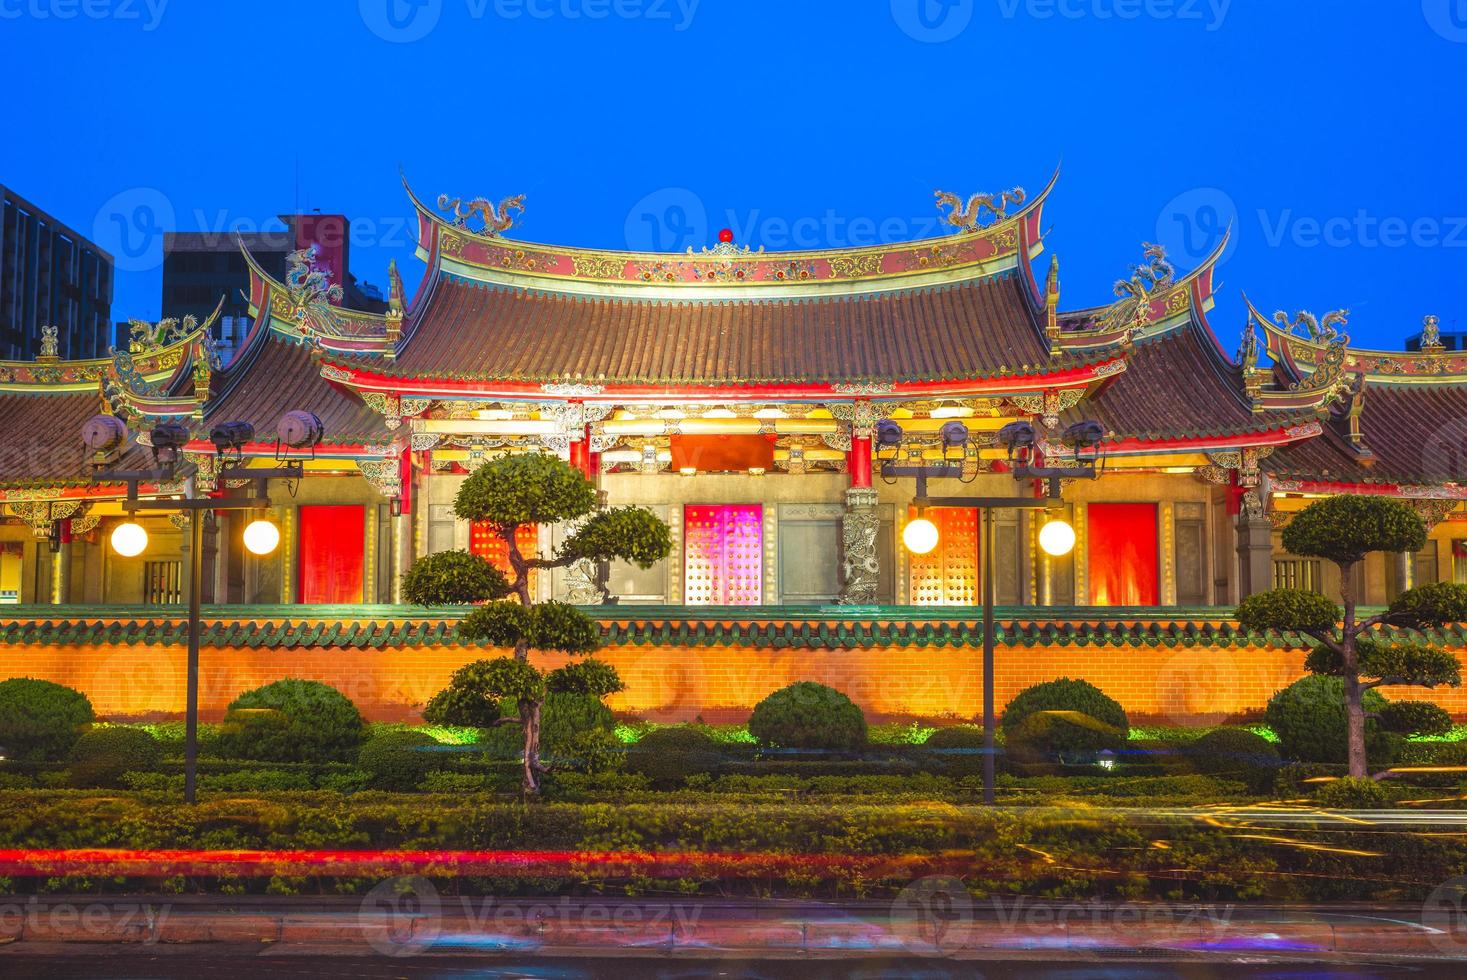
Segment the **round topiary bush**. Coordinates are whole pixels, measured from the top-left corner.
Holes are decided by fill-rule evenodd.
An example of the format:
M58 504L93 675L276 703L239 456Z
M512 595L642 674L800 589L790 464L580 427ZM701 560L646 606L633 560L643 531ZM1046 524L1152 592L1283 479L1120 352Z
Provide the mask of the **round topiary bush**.
M1423 701L1397 701L1388 703L1379 711L1378 720L1381 728L1386 731L1405 736L1422 735L1445 735L1453 729L1452 716L1444 709L1434 703Z
M703 727L696 725L680 725L652 730L643 735L627 753L626 768L632 773L646 776L655 784L679 784L689 776L714 770L723 761L720 746Z
M1088 681L1062 678L1037 684L1023 690L1011 700L1003 710L1001 723L1006 735L1032 716L1041 712L1077 712L1121 732L1123 737L1129 732L1128 720L1122 706Z
M1254 792L1262 792L1272 786L1282 762L1277 747L1260 735L1243 728L1218 728L1206 733L1186 747L1186 755L1195 770L1203 774L1235 778L1244 783Z
M982 770L985 745L984 730L980 725L960 724L939 728L931 734L921 748L930 768L942 772L954 774L973 774Z
M91 730L80 737L71 750L68 782L77 788L119 787L123 785L122 776L129 772L154 772L162 759L162 744L148 732L137 728L109 726Z
M65 759L87 726L94 721L94 713L88 698L76 690L44 680L18 678L0 682L0 755L13 759L32 762L55 761Z
M229 705L218 739L218 750L223 757L281 762L348 762L355 759L365 734L363 718L350 700L329 685L313 681L286 679L243 693Z
M1266 709L1266 721L1280 739L1280 748L1285 758L1303 762L1342 763L1347 762L1346 717L1342 679L1335 677L1310 674L1274 694ZM1375 721L1367 719L1367 750L1374 759L1388 754L1389 747L1378 735ZM1367 714L1379 713L1385 706L1385 699L1374 689L1365 692L1363 702Z
M1035 765L1048 763L1081 764L1094 762L1101 751L1117 753L1126 747L1127 731L1075 710L1046 710L1032 713L1015 725L1005 729L1005 749L1010 758L1019 765Z
M845 695L825 685L806 681L792 684L769 695L757 704L748 723L750 732L761 745L785 748L840 750L851 751L866 747L868 731L866 721L860 709Z
M1391 802L1390 794L1381 784L1372 779L1346 776L1324 784L1317 795L1318 802L1325 807L1335 809L1373 809L1389 806Z
M449 757L436 740L424 732L412 730L395 730L379 734L369 739L361 748L358 760L359 767L368 774L370 786L375 789L398 791L411 791L417 789L428 774L448 768Z

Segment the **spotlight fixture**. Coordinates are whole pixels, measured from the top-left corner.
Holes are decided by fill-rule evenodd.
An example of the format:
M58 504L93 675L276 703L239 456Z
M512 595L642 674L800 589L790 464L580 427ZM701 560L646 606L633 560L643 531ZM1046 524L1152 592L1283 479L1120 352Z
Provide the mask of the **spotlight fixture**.
M1087 451L1095 452L1105 437L1105 429L1099 422L1088 420L1074 423L1065 430L1065 442L1072 446L1077 456Z
M154 460L159 466L170 467L176 464L182 449L189 442L190 432L186 426L175 422L161 422L153 428L150 441Z
M878 421L876 428L876 438L877 446L881 448L896 448L903 442L903 431L901 425L890 418Z
M277 430L277 458L285 458L281 448L300 451L311 450L313 455L315 447L323 440L324 430L322 422L314 413L296 410L285 413L280 419Z
M116 416L105 414L97 414L84 423L81 430L81 435L84 446L91 452L95 463L106 463L115 459L120 453L121 448L126 444L128 433L126 425Z
M960 449L967 444L969 436L969 428L961 421L950 421L943 424L940 430L940 438L945 454L948 449Z
M254 428L252 424L242 421L227 421L214 426L210 432L210 440L214 445L218 456L223 457L227 455L236 463L242 460L244 447L254 440Z
M1032 424L1027 421L1014 421L1003 426L998 433L998 441L1004 448L1010 461L1018 457L1021 462L1026 461L1036 442L1036 433Z

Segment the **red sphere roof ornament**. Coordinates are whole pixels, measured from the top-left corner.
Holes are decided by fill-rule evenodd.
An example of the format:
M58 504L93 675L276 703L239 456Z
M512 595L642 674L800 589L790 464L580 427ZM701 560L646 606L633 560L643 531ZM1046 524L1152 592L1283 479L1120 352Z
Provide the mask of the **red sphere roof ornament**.
M729 244L734 241L734 234L732 230L728 228L722 228L718 234L718 240L720 243Z

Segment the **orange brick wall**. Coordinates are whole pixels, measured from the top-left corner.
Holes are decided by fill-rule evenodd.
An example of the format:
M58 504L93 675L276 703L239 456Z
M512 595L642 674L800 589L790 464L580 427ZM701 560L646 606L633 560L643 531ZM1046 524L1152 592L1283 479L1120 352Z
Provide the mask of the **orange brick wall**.
M608 647L598 655L619 669L628 689L610 700L618 712L659 721L702 719L711 723L743 720L761 697L795 680L816 680L842 690L860 704L872 721L975 717L982 709L980 648L837 650L774 650L732 646ZM1022 688L1039 681L1065 676L1087 678L1121 702L1135 722L1209 724L1260 712L1271 693L1302 675L1303 652L1260 649L1172 649L1156 647L1025 647L998 649L996 700L1000 707ZM204 719L218 719L231 699L244 690L285 677L316 679L342 690L372 721L412 720L461 663L494 653L440 645L365 652L359 649L205 648L201 656L201 709ZM185 652L181 647L126 646L0 645L0 678L27 676L55 681L86 692L101 717L114 719L177 717L182 714ZM1431 698L1460 718L1467 717L1467 689L1386 689L1390 698ZM541 667L558 666L565 658L538 658Z

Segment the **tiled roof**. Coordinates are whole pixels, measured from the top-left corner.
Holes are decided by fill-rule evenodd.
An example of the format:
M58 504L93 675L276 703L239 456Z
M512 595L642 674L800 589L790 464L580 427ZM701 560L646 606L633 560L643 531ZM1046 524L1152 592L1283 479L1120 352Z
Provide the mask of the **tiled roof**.
M327 444L347 445L387 440L390 436L381 416L357 398L325 381L306 348L270 333L249 353L230 366L227 376L219 383L220 391L206 406L208 424L229 420L250 421L260 442L273 441L280 416L290 410L312 411L322 420Z
M1008 275L983 280L896 292L765 301L655 300L541 293L444 277L438 282L428 307L391 372L398 375L476 378L536 382L575 381L635 384L715 384L975 379L1037 367L1048 372L1054 365L1020 278Z
M1119 437L1157 439L1188 435L1201 436L1253 432L1275 428L1290 421L1270 413L1254 414L1244 390L1240 369L1226 360L1202 327L1191 324L1137 343L1128 356L1125 371L1069 412L1067 420L1094 419Z
M1375 455L1374 465L1366 466L1347 442L1345 421L1333 420L1321 437L1278 450L1264 464L1268 471L1282 477L1349 483L1418 483L1467 482L1467 385L1425 383L1393 385L1367 384L1360 426L1364 444Z
M33 394L9 393L0 394L0 486L15 486L89 482L84 465L86 461L80 434L83 423L102 409L99 395L93 391L82 393L50 394L39 392Z

